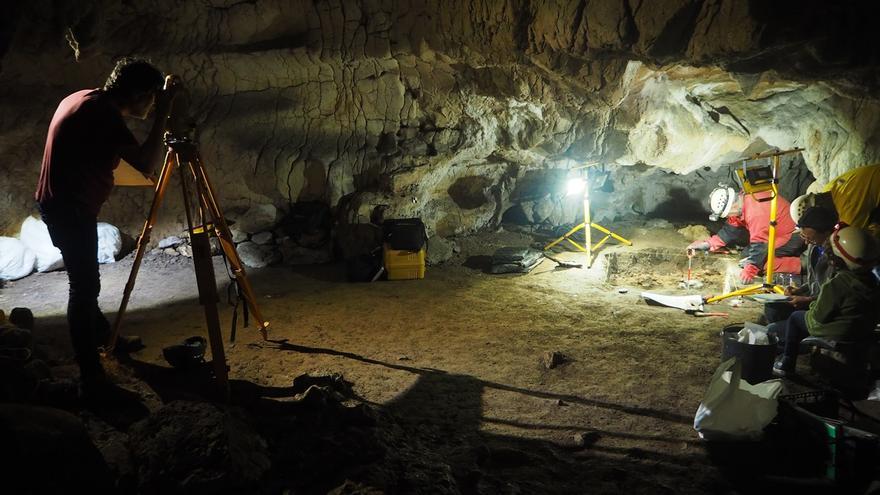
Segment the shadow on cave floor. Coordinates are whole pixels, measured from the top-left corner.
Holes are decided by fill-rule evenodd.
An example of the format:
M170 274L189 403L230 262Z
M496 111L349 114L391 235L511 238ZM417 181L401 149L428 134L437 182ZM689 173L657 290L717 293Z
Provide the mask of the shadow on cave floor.
M504 435L486 431L486 425L504 425L521 430L540 429L579 430L578 426L509 421L482 416L482 399L487 391L498 390L534 397L613 410L626 415L650 417L673 423L690 424L693 418L653 409L636 407L571 395L549 393L516 387L442 370L394 364L338 350L297 345L282 341L271 341L279 350L307 354L326 354L411 373L418 377L415 383L393 400L379 407L395 418L411 439L424 449L423 455L434 456L449 464L458 489L463 493L581 493L715 493L742 490L745 494L797 488L799 493L842 493L839 488L820 481L809 483L801 479L776 476L782 463L777 455L795 453L766 443L691 443L705 449L703 453L652 452L640 449L600 446L594 443L603 436L677 444L681 438L641 435L628 432L593 429L584 434L582 444L568 444ZM683 477L688 480L686 487L681 485ZM399 486L405 491L416 487Z
M338 283L348 283L346 276L346 268L344 263L340 262L329 263L331 264L317 265L293 265L288 268L293 273L309 279L325 282Z
M492 265L492 256L486 255L477 255L475 256L469 256L461 265L465 267L474 270L480 271L484 273L489 273Z

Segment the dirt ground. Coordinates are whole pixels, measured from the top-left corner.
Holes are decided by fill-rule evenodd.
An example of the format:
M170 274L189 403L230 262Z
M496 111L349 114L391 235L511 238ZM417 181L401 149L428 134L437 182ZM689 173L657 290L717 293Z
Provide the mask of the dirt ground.
M674 309L646 305L639 294L643 290L682 295L687 261L683 250L688 241L670 229L625 223L614 228L635 243L630 247L608 244L590 269L560 268L547 259L529 274L492 275L485 272L490 254L499 247L535 243L528 235L503 231L459 240L462 252L442 266L428 268L425 280L353 284L345 281L342 266L276 267L248 271L264 315L271 323L267 342L253 328L239 329L236 344L226 346L231 378L279 390L303 373L342 373L360 399L395 416L406 432L432 447L439 457L452 459L464 449L485 448L493 461L482 467L503 483L492 489L508 493L733 493L732 480L714 464L692 427L693 417L720 356L719 330L727 323L756 319L761 307L750 300L737 307L721 302L711 309L730 313L728 318L697 318ZM147 347L131 356L138 363L167 367L160 349L192 335L205 335L190 259L157 255L144 260L125 320L123 332L142 336ZM66 273L37 274L7 285L0 293L0 308L30 307L38 318L37 337L50 353L56 374L76 376L63 318L66 301ZM115 314L132 262L130 257L103 267L101 305L110 318ZM692 274L707 285L694 293L717 294L723 289L725 268L736 263L736 256L695 257ZM550 370L541 363L546 351L562 352L566 362ZM222 297L228 280L220 257L214 260ZM166 397L141 387L148 405L156 408ZM231 312L225 304L220 308L224 333L228 339ZM562 251L560 259L585 262L584 254Z

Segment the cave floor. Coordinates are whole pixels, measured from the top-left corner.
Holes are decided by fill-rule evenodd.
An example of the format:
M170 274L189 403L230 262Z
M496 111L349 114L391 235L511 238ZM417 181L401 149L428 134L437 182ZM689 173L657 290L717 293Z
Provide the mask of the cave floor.
M353 284L345 282L343 266L275 267L249 271L262 311L271 324L268 342L252 328L238 330L237 343L226 347L230 378L281 390L303 373L342 373L359 399L391 413L410 435L418 436L442 457L453 459L461 450L484 445L492 461L481 465L496 481L491 492L694 493L729 491L731 480L711 459L692 427L693 416L719 360L721 327L728 323L756 319L761 306L748 300L740 308L721 303L715 309L731 313L729 318L695 318L675 309L647 306L638 295L643 288L671 294L684 293L677 285L684 275L684 239L672 229L623 224L620 233L634 240L634 247L607 246L591 269L559 269L547 259L529 274L490 275L483 270L490 254L503 245L527 245L533 240L524 234L502 231L460 240L461 252L441 267L429 267L425 280ZM167 368L161 352L162 347L205 332L190 259L160 255L146 258L125 319L124 333L142 335L146 348L132 355L134 362ZM36 274L8 285L2 292L0 307L29 306L38 317L38 339L48 347L56 375L75 374L63 318L66 297L65 273ZM131 256L102 268L102 306L112 319L131 266ZM723 267L735 262L735 257L698 258L694 273L707 281L703 294L720 291ZM131 377L122 364L118 379L140 389L152 409L168 398ZM541 363L545 351L561 351L567 361L550 370ZM224 304L221 315L224 334L228 337L232 312ZM214 259L222 289L226 279L221 258ZM584 261L581 253L561 252L563 260Z

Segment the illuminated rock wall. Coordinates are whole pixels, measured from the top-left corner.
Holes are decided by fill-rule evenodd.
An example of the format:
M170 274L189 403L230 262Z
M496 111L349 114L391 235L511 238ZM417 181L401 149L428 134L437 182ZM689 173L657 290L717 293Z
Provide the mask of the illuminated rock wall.
M58 101L73 90L101 85L117 56L136 54L149 57L163 70L180 74L188 86L202 153L225 207L236 210L270 202L285 211L290 202L320 200L334 207L343 222L366 222L376 206L384 205L386 217L422 216L432 234L451 236L495 225L514 203L510 195L530 170L565 168L588 161L624 165L643 164L681 173L724 163L747 151L803 146L806 165L822 182L849 168L880 159L877 53L871 34L877 8L870 2L779 1L695 0L513 0L309 1L283 0L183 2L168 0L61 2L38 0L6 7L0 47L0 233L12 234L30 209L47 125ZM117 189L101 216L131 233L139 229L151 192ZM183 220L178 194L170 194L155 236L178 232ZM620 214L639 209L621 204Z

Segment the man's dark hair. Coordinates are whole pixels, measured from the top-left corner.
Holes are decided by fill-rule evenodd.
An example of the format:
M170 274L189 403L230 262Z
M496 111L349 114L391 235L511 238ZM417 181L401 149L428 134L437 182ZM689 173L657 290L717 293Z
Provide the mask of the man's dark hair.
M107 92L123 99L130 99L137 95L162 88L164 81L164 76L155 66L143 59L126 57L117 61L116 65L106 81L103 89Z
M829 232L833 230L838 220L837 216L835 212L822 207L813 206L807 209L802 215L797 224L798 227L805 228L812 228L819 231L825 232Z

